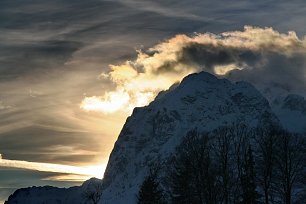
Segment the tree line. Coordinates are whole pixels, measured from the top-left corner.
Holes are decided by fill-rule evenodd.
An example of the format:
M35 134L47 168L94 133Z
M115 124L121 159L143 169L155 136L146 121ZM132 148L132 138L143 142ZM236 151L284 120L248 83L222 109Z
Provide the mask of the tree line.
M235 125L230 127L221 127L209 133L193 130L187 133L180 146L177 147L176 151L171 160L166 168L167 174L161 183L158 173L151 173L144 179L137 197L138 199L138 204L161 204L166 203L187 204L285 204L306 203L306 160L305 135L294 134L277 127L271 127L263 129L252 129L242 125Z

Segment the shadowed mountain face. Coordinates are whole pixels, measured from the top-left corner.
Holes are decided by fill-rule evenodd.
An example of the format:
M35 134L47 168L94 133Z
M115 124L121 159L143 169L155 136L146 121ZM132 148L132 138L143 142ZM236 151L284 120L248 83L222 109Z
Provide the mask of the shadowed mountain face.
M179 85L159 94L151 104L146 107L134 109L133 114L127 120L121 132L113 150L104 176L104 183L106 188L103 195L102 203L135 203L136 196L139 186L149 169L157 165L161 168L166 167L167 162L174 152L176 147L181 144L183 138L190 131L196 129L200 132L210 132L220 127L229 126L236 124L243 124L249 128L265 128L271 125L279 126L279 121L270 107L268 102L250 83L240 82L233 83L225 79L219 79L212 75L204 72L200 73L187 76Z

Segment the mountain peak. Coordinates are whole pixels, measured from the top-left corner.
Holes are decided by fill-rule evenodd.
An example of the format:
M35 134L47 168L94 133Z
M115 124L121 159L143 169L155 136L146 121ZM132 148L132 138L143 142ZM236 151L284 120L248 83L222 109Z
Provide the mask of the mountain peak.
M219 79L214 75L207 72L202 71L202 72L197 73L193 73L189 75L184 78L183 79L181 83L182 84L186 83L190 83L190 81L195 81L199 82L201 81L207 83L213 83L218 81Z

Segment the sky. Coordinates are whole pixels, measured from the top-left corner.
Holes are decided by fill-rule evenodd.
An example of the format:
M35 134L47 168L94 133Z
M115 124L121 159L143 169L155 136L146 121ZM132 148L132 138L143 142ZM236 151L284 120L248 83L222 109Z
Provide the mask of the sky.
M296 92L303 92L305 88L304 72L306 43L303 37L306 33L305 21L306 17L306 4L304 0L260 0L256 1L244 0L220 0L216 1L200 0L151 0L1 0L0 5L0 155L0 202L17 188L35 185L46 185L67 186L78 185L85 179L91 176L102 177L109 155L125 121L135 106L142 106L153 100L158 92L167 88L189 73L205 70L233 79L241 79L262 84L273 82Z

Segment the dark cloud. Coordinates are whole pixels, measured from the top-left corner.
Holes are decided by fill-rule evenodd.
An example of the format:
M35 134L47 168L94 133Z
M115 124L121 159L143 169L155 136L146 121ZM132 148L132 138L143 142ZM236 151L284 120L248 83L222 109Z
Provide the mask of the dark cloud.
M246 63L251 66L259 61L262 56L260 52L254 51L244 48L227 47L220 45L221 46L209 45L197 44L191 43L191 44L183 48L182 53L182 59L181 59L184 63L188 64L189 62L196 63L203 67L204 70L208 71L213 72L214 67L218 65L224 65L235 64L238 66L243 66L243 63Z
M305 94L306 84L305 73L306 75L306 56L305 58L306 51L305 42L297 41L292 43L292 47L285 50L272 43L270 46L268 41L265 46L259 45L259 49L252 50L252 48L244 47L235 47L219 45L193 44L183 47L181 53L179 53L182 59L178 59L178 63L191 64L196 64L202 68L199 69L213 73L215 73L214 67L219 66L224 66L232 64L242 70L236 70L228 72L225 77L235 80L245 80L261 86L263 84L267 86L274 84L283 85L287 91L295 92ZM286 51L293 52L292 54L286 55ZM302 52L293 53L301 48ZM277 43L287 43L281 41Z
M15 77L19 78L22 74L29 73L33 74L35 72L50 71L61 66L71 58L73 52L81 48L81 43L70 41L65 41L53 40L51 41L45 41L28 43L21 45L7 45L2 47L1 51L2 60L0 60L0 72L2 76Z
M82 151L85 150L91 152L91 154L87 155L92 157L99 152L101 147L98 142L97 138L84 132L57 131L50 128L49 129L35 126L29 126L27 127L21 128L0 134L1 143L0 145L1 153L9 158L13 158L17 160L35 161L42 162L62 162L65 160L61 159L65 157L67 158L66 162L70 161L74 164L78 164L79 157L82 157ZM63 149L57 147L71 147L69 148L61 148ZM68 159L69 155L72 158Z

